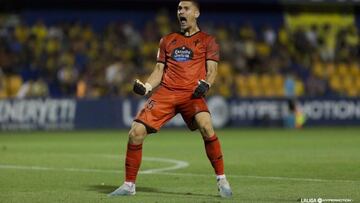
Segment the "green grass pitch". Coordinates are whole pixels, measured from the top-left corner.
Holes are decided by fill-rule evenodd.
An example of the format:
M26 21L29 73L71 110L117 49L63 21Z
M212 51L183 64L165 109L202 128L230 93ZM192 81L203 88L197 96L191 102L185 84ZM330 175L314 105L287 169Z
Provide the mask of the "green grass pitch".
M217 134L222 144L226 174L233 190L233 198L223 200L218 195L213 170L205 154L202 139L198 133L185 130L163 130L157 134L149 136L145 141L143 149L144 158L137 182L137 195L130 197L107 197L107 194L117 188L123 181L124 160L127 138L127 131L80 131L58 132L0 132L0 202L42 202L46 203L63 202L297 202L301 198L313 198L350 199L354 202L360 202L360 128L317 128L298 130L270 129L234 129L218 130Z

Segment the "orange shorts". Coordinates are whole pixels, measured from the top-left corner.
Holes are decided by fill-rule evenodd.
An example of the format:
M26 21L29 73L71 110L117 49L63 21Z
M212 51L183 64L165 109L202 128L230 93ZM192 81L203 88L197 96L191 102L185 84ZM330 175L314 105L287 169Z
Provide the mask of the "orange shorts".
M181 114L183 119L187 125L190 130L196 130L197 126L194 122L194 117L197 113L202 112L209 112L205 99L203 97L199 98L192 98L192 92L186 92L175 90L171 90L161 85L151 96L147 101L144 106L142 110L138 113L134 121L144 124L146 126L148 133L153 133L158 131L168 121L172 118L178 113Z

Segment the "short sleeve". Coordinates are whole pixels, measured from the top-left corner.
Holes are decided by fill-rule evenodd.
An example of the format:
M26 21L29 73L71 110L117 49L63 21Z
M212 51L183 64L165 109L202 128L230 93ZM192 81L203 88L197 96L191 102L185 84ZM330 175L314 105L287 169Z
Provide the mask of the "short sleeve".
M165 63L166 52L165 49L165 41L163 37L160 41L157 55L157 62Z
M210 37L210 38L207 44L206 59L207 60L211 60L216 61L218 62L220 58L219 50L219 46L216 41L214 37Z

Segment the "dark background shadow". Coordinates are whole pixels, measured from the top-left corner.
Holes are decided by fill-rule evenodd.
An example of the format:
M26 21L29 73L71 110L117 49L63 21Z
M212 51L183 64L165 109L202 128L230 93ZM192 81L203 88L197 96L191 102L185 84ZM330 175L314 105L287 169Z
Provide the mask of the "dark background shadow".
M136 187L136 191L139 192L145 192L162 194L175 195L193 196L204 197L219 197L218 195L202 194L198 193L186 192L180 192L166 191L155 188L149 187ZM100 193L107 194L108 194L115 190L119 186L109 185L91 185L87 187L89 191L96 191Z

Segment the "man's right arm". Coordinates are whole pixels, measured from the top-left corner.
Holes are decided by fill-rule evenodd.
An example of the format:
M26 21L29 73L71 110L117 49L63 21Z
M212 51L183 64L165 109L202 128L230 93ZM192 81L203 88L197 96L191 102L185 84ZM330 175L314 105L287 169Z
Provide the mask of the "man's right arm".
M144 84L140 81L139 80L135 80L134 86L133 88L134 92L140 95L146 95L150 92L151 92L153 88L157 87L161 82L164 70L165 64L160 62L158 62L155 66L154 70L153 71L149 77L146 83Z
M147 81L147 83L148 83L154 88L158 86L159 85L160 85L162 78L164 70L165 64L160 62L158 62L155 66L155 67L153 71Z
M140 95L146 95L150 92L151 92L153 88L157 87L161 82L164 70L165 65L166 51L165 41L166 41L163 37L160 41L157 56L157 61L158 61L153 71L148 79L144 85L140 80L135 80L134 86L133 88L134 92Z

